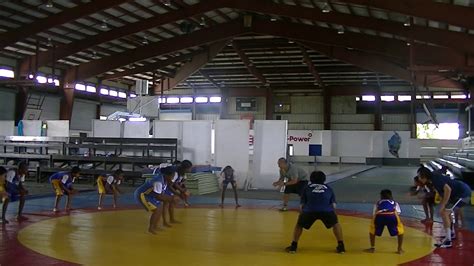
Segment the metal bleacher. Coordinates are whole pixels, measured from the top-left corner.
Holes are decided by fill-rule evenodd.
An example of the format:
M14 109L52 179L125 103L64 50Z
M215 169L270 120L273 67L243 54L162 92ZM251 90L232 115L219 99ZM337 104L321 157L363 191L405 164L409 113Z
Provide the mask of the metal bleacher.
M155 166L165 162L171 163L177 159L178 145L177 139L109 138L61 138L39 137L6 137L0 140L0 160L2 165L12 165L24 160L28 163L30 172L35 173L35 181L44 182L50 174L67 169L73 166L81 166L83 181L93 183L99 174L109 174L118 169L124 170L126 179L133 183L140 182L143 173L151 166Z
M454 174L456 178L462 179L463 181L467 183L474 189L474 149L470 148L471 149L462 149L452 153L443 156L434 160L429 163L434 169L438 169L442 166L446 166L450 172Z

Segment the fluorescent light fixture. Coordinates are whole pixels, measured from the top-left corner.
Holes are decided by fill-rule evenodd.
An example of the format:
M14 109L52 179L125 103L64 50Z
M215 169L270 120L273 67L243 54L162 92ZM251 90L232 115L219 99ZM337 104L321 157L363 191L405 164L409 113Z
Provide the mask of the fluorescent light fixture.
M14 71L7 69L0 69L0 77L13 78L14 78Z
M55 86L60 86L60 83L58 79L54 79L54 82Z
M51 78L47 78L47 83L53 83L53 79Z
M135 98L138 96L135 94L131 93L129 97L131 98Z
M382 101L389 102L395 101L395 96L391 95L382 95L381 98Z
M416 99L431 99L431 96L429 95L416 95Z
M206 103L208 102L208 98L206 97L198 96L200 97L196 97L195 100L196 103Z
M166 103L166 98L158 98L158 103Z
M398 101L402 102L405 101L411 101L411 96L409 95L399 95L398 97Z
M363 95L362 97L362 101L374 101L376 100L374 95Z
M174 104L175 104L179 103L180 99L176 97L171 97L167 98L167 103Z
M37 76L36 78L37 82L42 84L47 83L47 78L43 76Z
M147 121L147 119L143 117L131 117L130 116L129 121L134 122L142 122Z
M118 92L114 90L109 90L109 95L115 97L119 96L118 95Z
M118 121L123 122L127 121L126 120L125 118L119 118Z
M34 77L34 75L33 74L29 74L28 77L29 79L33 79Z
M99 119L102 120L107 120L107 116L100 116Z
M467 96L463 94L461 95L451 95L451 99L466 99L467 97Z
M357 102L360 101L360 97L355 97L355 99Z
M75 84L75 89L80 91L84 91L86 90L86 86L83 84Z
M433 95L433 99L449 99L449 96L447 95Z
M213 96L209 98L209 101L212 103L220 103L222 100L223 99L219 96Z
M124 92L118 92L118 97L121 98L127 98L127 94Z
M100 90L100 94L103 95L109 95L109 90L105 88L101 88Z
M193 98L191 97L181 97L180 100L181 103L191 103L193 102Z
M86 87L86 91L88 92L95 93L96 92L96 88L94 86L88 85Z

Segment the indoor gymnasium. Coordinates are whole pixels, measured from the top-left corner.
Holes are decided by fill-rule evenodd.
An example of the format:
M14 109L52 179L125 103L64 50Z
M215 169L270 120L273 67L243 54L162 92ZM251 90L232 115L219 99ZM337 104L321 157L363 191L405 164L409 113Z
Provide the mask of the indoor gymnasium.
M474 86L474 0L21 0L0 0L0 265L194 265L198 266L269 265L474 265L474 142L473 98Z

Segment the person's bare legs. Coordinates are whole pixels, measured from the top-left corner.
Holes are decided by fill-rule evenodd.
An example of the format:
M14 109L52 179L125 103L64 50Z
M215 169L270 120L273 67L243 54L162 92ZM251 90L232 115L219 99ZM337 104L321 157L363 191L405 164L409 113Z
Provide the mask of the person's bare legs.
M21 196L20 194L19 203L17 218L19 219L23 219L26 218L22 216L23 209L25 204L25 196L22 194Z
M172 200L169 204L169 209L170 223L179 224L181 223L175 219L174 213L175 205L176 205L175 200ZM173 197L175 197L174 195Z
M71 205L72 197L71 193L69 193L66 198L66 211L70 211L71 209Z
M431 202L428 203L429 206L430 216L429 216L431 221L433 221L434 217L434 204Z
M1 221L2 219L2 224L7 224L9 223L7 219L6 221L6 213L8 206L9 202L9 198L5 198L4 200L3 198L2 210L2 214Z
M102 208L103 199L105 194L101 193L100 192L99 197L98 210L101 210Z
M236 208L241 207L241 205L239 205L238 200L237 187L235 182L233 182L231 183L234 193L235 200L236 206Z
M294 229L293 236L293 242L298 242L302 234L303 230L303 228L297 224L296 224Z
M369 237L371 248L363 250L366 252L373 253L375 252L375 234L373 234L369 233Z
M169 210L170 206L169 208L170 203L168 202L163 202L163 209L161 213L162 213L163 219L163 226L166 227L171 227L171 224L167 222L167 217L166 219L167 211L169 215Z
M338 242L343 241L343 237L342 228L340 224L338 222L337 224L333 226L333 232Z
M404 235L402 234L400 235L398 235L397 238L398 242L398 246L397 253L399 254L403 254L404 252L404 250L402 248Z
M150 217L149 227L148 231L153 234L157 234L157 233L159 230L158 225L160 218L162 214L163 207L161 203L152 213L152 214Z
M58 205L62 196L63 195L56 195L56 198L55 199L53 211L56 212L58 211Z
M225 194L227 187L228 184L224 185L224 184L223 182L222 189L221 198L221 202L220 207L222 208L224 205Z
M118 192L114 190L113 193L113 208L116 208L117 206L117 204Z
M284 193L283 196L283 207L286 208L287 208L289 200L290 194L288 194Z

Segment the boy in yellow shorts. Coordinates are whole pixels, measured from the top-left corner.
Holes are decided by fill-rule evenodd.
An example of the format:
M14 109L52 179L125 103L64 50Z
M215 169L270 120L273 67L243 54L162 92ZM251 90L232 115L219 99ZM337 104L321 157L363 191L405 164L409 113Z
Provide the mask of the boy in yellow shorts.
M97 184L99 196L98 210L102 209L103 198L106 194L113 195L113 208L116 208L117 204L117 197L121 192L119 186L122 182L124 178L124 172L118 168L112 175L100 175L97 180Z
M56 194L55 202L54 205L53 212L58 212L58 205L61 198L64 194L67 195L66 207L66 211L70 210L71 199L72 195L78 192L72 188L72 185L75 179L75 178L79 177L80 173L80 167L73 167L70 172L59 172L54 174L50 176L49 180Z

